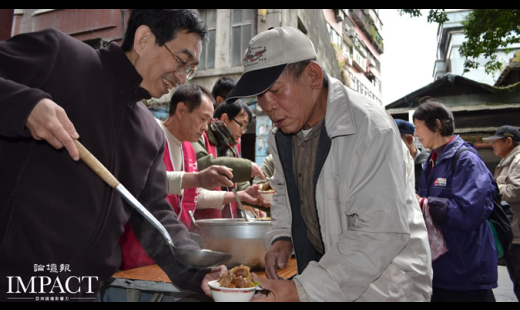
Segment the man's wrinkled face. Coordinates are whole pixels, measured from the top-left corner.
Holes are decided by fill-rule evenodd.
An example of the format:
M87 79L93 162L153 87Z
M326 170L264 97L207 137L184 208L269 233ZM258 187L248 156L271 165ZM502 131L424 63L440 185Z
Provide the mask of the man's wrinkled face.
M210 98L203 94L202 99L202 105L191 112L184 113L181 118L183 135L183 141L193 142L197 142L202 136L204 132L208 130L208 123L212 118L214 110L213 103Z
M511 138L506 138L508 139L499 139L492 141L493 149L495 155L501 158L506 158L510 153L514 147L513 142Z
M141 52L139 62L136 67L143 79L141 86L145 89L155 98L159 98L167 94L171 90L179 85L186 83L187 76L183 69L187 66L194 67L199 63L202 47L201 39L199 35L195 33L180 32L175 39L165 44L165 46L158 46L155 42L155 37L151 34L153 38L149 38L148 42L140 44L147 44L145 49Z
M275 126L287 134L297 133L302 130L309 120L315 102L312 97L310 91L310 87L306 82L306 78L300 78L297 82L290 74L282 74L269 90L257 97L258 103L264 112L272 121Z

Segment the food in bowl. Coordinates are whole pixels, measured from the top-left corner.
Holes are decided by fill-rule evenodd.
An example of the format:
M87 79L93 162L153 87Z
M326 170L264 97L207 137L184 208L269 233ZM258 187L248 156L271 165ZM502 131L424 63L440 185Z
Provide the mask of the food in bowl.
M263 198L265 202L270 204L272 203L273 195L276 193L274 189L273 190L269 182L265 182L260 189L260 194L262 198Z
M270 182L268 181L266 182L261 186L260 190L263 191L274 191L270 185Z
M213 299L217 302L249 302L253 297L257 288L257 284L252 281L250 268L242 265L243 266L236 267L229 271L226 275L222 276L216 281L212 281L208 283L211 290Z
M225 275L220 277L218 281L221 287L228 288L252 288L252 287L256 288L256 284L253 283L250 268L242 265L234 268Z

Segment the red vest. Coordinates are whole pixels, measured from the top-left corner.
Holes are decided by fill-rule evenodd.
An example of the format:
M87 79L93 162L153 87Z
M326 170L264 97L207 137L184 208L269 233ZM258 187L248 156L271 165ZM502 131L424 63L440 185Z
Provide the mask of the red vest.
M120 269L124 271L146 266L154 265L155 263L142 247L128 222L125 227L125 231L121 237L120 242L122 253L122 263ZM180 198L176 195L168 195L167 199L175 212L180 222L184 224L189 229L191 221L188 211L195 211L198 192L197 189L184 189L184 195ZM185 172L198 172L196 158L196 154L191 143L185 141L182 146ZM175 171L170 151L170 147L167 141L163 160L166 166L167 171Z
M185 225L189 229L191 225L191 219L188 211L195 212L197 204L198 188L194 188L192 189L184 189L184 193L182 197L178 197L177 195L168 195L167 198L178 217L179 221ZM184 142L182 145L184 164L184 170L182 171L189 173L198 172L197 161L195 150L190 142ZM168 142L167 144L164 157L164 161L167 171L175 171L175 166L174 168L172 158L170 155Z

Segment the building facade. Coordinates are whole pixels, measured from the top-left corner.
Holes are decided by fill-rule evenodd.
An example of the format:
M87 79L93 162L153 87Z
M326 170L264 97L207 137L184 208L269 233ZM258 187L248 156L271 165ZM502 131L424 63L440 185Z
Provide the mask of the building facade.
M106 45L110 42L122 43L126 27L126 23L129 14L127 9L15 9L12 30L12 35L31 32L35 32L50 28L57 29L96 48Z
M499 77L501 72L495 72L491 74L486 73L485 65L489 60L482 55L478 60L480 65L478 69L473 69L464 75L464 66L465 58L460 55L460 49L463 43L466 41L465 36L463 23L471 12L471 9L447 9L446 13L449 20L443 24L439 26L438 35L437 61L435 63L433 73L434 80L437 80L448 74L463 76L474 81L490 85L494 85ZM513 58L515 51L520 50L520 44L497 50L497 56L498 60L505 64L509 64L509 59Z
M381 35L383 24L379 17L379 9L323 9L332 43L336 50L338 61L344 76L343 79L345 84L354 90L368 97L382 105L381 55L384 53L384 48L383 39Z
M0 41L6 40L10 38L11 36L11 32L12 24L14 16L14 9L0 9Z
M319 61L324 67L329 75L340 79L341 71L335 59L335 54L328 37L328 33L325 20L321 9L196 9L207 25L211 41L203 47L203 53L196 78L194 82L211 89L216 81L223 76L228 76L238 80L243 73L242 58L250 40L259 33L267 30L272 27L290 27L297 28L310 37L318 51Z

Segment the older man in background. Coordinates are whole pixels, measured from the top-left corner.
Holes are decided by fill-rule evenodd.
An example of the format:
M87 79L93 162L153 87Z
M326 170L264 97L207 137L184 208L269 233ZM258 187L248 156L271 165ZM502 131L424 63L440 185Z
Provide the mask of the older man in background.
M423 151L419 150L414 144L414 140L415 130L414 126L410 123L404 120L396 119L397 124L401 135L401 138L405 144L414 160L415 184L415 189L418 190L423 170L423 164L428 160L430 153Z
M495 172L495 176L503 200L510 204L513 214L512 226L514 235L513 243L507 258L506 257L508 271L513 282L515 294L520 302L520 131L516 128L512 126L504 126L499 128L494 136L484 139L484 141L489 141L493 143L493 149L495 154L502 159Z

